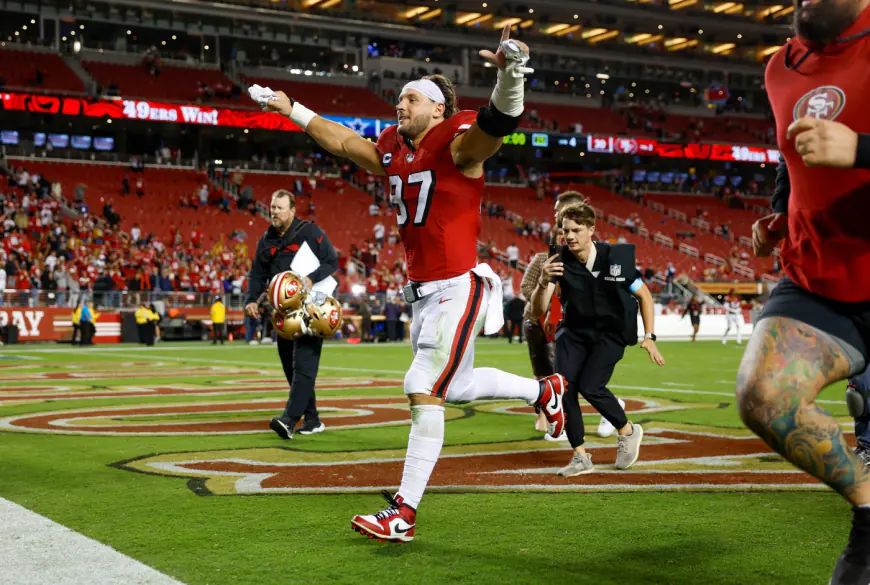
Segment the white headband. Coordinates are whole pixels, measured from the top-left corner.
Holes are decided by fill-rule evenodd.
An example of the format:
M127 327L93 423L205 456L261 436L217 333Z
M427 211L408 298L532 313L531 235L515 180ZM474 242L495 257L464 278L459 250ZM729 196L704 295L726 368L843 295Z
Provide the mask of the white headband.
M432 81L428 79L419 79L408 83L404 86L400 94L401 97L407 90L414 90L419 92L427 97L435 103L445 103L445 99L444 95L438 86Z

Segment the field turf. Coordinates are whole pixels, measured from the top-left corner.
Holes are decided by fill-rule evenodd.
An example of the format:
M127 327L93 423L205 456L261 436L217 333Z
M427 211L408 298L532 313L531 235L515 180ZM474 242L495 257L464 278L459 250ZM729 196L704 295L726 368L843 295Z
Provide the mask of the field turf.
M627 473L612 469L615 438L596 437L597 415L586 416L589 442L599 473L568 481L553 475L570 457L567 445L546 443L534 429L531 410L515 402L448 407L444 453L419 510L416 541L402 546L368 541L349 529L351 516L384 508L379 489L398 486L409 424L400 382L412 356L408 345L329 345L324 349L318 395L328 432L282 442L266 427L287 396L274 346L169 344L147 349L136 346L93 347L16 346L0 349L0 495L110 546L189 585L239 585L273 583L441 583L742 584L825 584L848 535L850 515L848 505L762 447L743 427L734 407L734 376L743 348L732 343L661 343L667 366L655 369L642 350L630 347L610 387L629 402L630 418L648 430L639 463ZM530 376L526 346L485 339L477 344L477 363ZM823 405L852 430L842 399L843 386L825 391Z

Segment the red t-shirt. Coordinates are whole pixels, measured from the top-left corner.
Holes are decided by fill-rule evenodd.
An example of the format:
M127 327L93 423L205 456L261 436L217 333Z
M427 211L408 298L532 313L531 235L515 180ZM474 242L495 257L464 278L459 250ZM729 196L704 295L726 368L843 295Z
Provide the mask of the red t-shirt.
M814 48L796 70L786 69L784 48L772 57L766 69L766 87L776 120L777 139L789 171L791 190L788 207L788 231L781 253L783 271L799 286L829 299L846 302L870 301L870 240L867 236L867 219L870 215L870 170L806 167L795 149L794 140L786 140L786 129L795 119L806 116L836 120L858 133L870 133L870 117L867 113L866 94L870 87L863 68L870 58L870 37L865 36L855 41ZM845 38L870 28L870 7L839 37ZM796 36L790 41L792 66L806 55L809 46Z
M422 282L452 278L468 271L477 264L477 237L481 229L480 207L483 193L484 177L473 179L463 175L453 162L450 144L455 137L468 129L475 120L477 112L463 110L430 129L415 152L397 132L397 126L388 127L380 135L377 146L390 186L390 200L396 208L397 221L405 250L410 280Z

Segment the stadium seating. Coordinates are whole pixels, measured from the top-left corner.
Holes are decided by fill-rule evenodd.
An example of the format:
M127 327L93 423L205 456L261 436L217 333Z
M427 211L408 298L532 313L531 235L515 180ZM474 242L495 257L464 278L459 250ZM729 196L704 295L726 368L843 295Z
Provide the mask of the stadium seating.
M67 65L58 54L45 52L23 51L5 48L0 50L0 77L5 78L5 88L11 89L56 91L80 93L85 91L84 83ZM36 83L37 70L44 76L41 84Z
M90 75L105 88L112 82L116 85L121 96L171 101L193 102L203 98L199 83L205 83L213 89L229 92L234 84L227 76L217 69L190 68L173 65L164 65L157 77L150 75L143 65L127 65L94 61L84 61L83 65ZM239 100L217 97L208 98L208 103L253 108L254 104L245 96L240 96Z
M37 161L28 161L22 165L30 172L37 172L52 181L62 183L64 196L69 200L73 199L75 186L80 183L87 185L85 200L89 207L89 213L100 216L105 201L112 200L115 211L121 215L120 229L129 233L134 224L139 224L144 234L151 233L168 243L172 230L177 227L186 235L197 223L207 243L240 228L245 230L250 238L256 239L268 224L263 218L244 212L225 213L215 206L208 206L197 210L180 207L179 203L182 195L191 195L207 182L204 173L195 171L148 167L143 175L145 182L145 196L140 198L134 194L121 197L121 180L128 175L132 187L138 174L130 172L126 166L103 164L85 164Z

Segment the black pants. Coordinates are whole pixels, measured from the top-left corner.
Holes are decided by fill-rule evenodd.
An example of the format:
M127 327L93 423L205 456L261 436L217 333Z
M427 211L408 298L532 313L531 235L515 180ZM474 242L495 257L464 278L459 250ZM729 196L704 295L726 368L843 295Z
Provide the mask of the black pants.
M395 320L387 320L386 323L387 341L396 341L399 339L398 330L399 321Z
M538 322L526 320L523 323L523 329L525 333L533 374L537 378L541 378L549 376L555 373L555 342L547 342L545 334L543 329Z
M95 326L92 322L86 321L82 321L80 325L81 335L81 345L93 345L93 338L95 334Z
M567 328L561 328L557 334L555 367L557 372L564 376L568 385L563 400L564 409L566 417L566 433L572 448L584 444L585 430L581 411L578 400L578 393L607 419L618 430L628 422L625 412L612 392L606 387L613 373L616 364L622 359L625 349L624 343L615 335L605 334L594 343L587 343Z
M304 416L306 421L319 421L319 415L316 408L315 393L315 383L319 367L319 363L323 342L323 338L304 336L292 341L284 339L279 337L277 341L278 350L287 381L291 388L290 395L283 416L297 421Z
M147 323L137 324L139 344L146 344L148 340L148 330L151 324L146 322Z
M226 337L226 323L213 323L212 328L212 333L213 345L219 341L223 345Z
M514 334L519 334L519 343L522 343L524 334L523 329L522 320L507 320L505 325L506 329L506 336L511 344L512 343Z
M81 334L82 332L80 324L75 324L74 322L73 327L71 342L72 345L75 345L81 341Z

